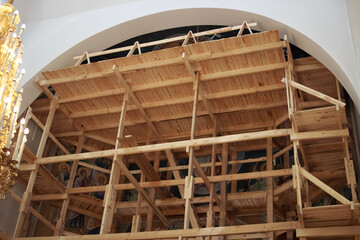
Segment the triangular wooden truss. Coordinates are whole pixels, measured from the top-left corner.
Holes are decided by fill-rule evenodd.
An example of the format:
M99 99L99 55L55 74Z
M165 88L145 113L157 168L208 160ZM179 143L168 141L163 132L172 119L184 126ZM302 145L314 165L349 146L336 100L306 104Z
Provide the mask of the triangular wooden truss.
M88 64L92 63L90 62L90 58L88 53L86 50L75 64L74 66L78 66L79 65L86 59Z
M186 44L189 42L190 38L191 37L194 41L195 44L197 42L194 36L192 31L189 31L185 38L183 43L182 46L188 45Z
M137 47L138 50L138 54L140 55L141 54L141 50L140 45L138 41L136 41L131 49L127 55L128 56L132 56L134 53Z
M237 35L237 36L241 36L246 28L247 29L248 29L250 33L250 34L254 34L253 33L248 23L246 22L248 21L244 21L241 28L240 29Z

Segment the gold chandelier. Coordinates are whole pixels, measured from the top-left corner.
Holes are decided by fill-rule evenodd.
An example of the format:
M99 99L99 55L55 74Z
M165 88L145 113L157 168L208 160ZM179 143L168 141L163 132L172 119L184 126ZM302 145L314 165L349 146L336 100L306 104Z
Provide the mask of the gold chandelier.
M19 85L21 79L25 72L24 70L19 71L19 67L22 62L21 56L23 47L21 37L25 25L22 25L17 35L17 26L20 20L18 11L14 11L12 0L8 3L0 6L0 93L0 178L0 198L4 199L6 194L11 190L15 183L18 173L18 169L29 130L26 127L24 130L25 119L22 119L18 125L16 124L22 99L23 90L16 91ZM12 141L18 127L19 129L16 143L12 145Z

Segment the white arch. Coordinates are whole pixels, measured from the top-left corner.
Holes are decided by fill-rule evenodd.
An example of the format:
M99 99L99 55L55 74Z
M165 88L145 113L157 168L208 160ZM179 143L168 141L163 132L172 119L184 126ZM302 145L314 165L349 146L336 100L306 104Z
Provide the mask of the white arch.
M237 25L246 20L250 22L258 22L258 30L263 30L279 29L281 35L286 34L291 42L311 54L331 70L344 86L349 93L356 105L360 110L360 82L348 14L346 0L305 0L301 1L289 0L276 0L272 1L264 0L249 1L241 0L224 0L220 1L204 0L186 0L180 1L158 0L124 0L120 1L112 0L97 1L93 0L64 0L60 1L32 0L15 3L15 7L19 9L27 28L23 40L25 45L23 61L27 72L22 83L25 90L23 108L27 107L38 95L40 91L36 87L32 80L42 71L70 66L74 64L72 57L81 54L86 50L90 52L98 51L135 36L163 29L191 25Z

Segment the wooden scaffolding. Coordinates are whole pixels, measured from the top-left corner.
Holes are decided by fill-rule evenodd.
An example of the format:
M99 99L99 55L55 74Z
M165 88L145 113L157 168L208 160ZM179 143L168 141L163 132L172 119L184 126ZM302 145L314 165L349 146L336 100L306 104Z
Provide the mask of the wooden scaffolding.
M51 236L31 239L89 239L279 239L293 239L295 233L299 239L336 238L358 240L360 209L357 199L354 165L349 149L347 122L343 90L335 77L316 59L309 57L293 60L288 39L281 40L277 30L253 34L251 27L257 25L245 23L239 26L216 29L148 43L136 43L132 46L90 54L85 52L73 67L44 72L44 79L36 82L47 96L34 101L27 113L43 132L37 152L33 153L26 147L24 154L19 181L26 185L26 190L21 198L13 193L9 194L20 204L19 215L13 238L25 240L30 223L29 216L33 215L51 231ZM99 224L101 235L81 235L64 228L70 211L93 218ZM73 187L79 166L108 175L108 183L96 186ZM67 162L71 167L68 183L65 187L46 166L56 166ZM36 210L35 203L44 202L60 210L55 220ZM130 51L126 57L90 63L91 57L112 53L117 51ZM199 41L200 37L228 31L238 31L237 36L218 40ZM180 46L141 54L141 48L169 43L181 42ZM93 159L108 159L112 167L106 168L90 164ZM123 194L135 189L139 197L131 201L123 201ZM333 204L313 205L326 194L330 195ZM261 152L261 157L239 157L239 152ZM119 224L131 223L130 233L119 233ZM64 155L48 156L54 143ZM265 183L263 188L253 190L251 186L255 181ZM93 197L94 192L104 192L104 200ZM205 195L195 194L201 186L206 191ZM202 156L209 156L207 162L199 161ZM342 194L344 189L349 189L349 197ZM248 184L246 189L241 188L240 181ZM250 34L242 35L246 27ZM181 223L174 231L174 223Z

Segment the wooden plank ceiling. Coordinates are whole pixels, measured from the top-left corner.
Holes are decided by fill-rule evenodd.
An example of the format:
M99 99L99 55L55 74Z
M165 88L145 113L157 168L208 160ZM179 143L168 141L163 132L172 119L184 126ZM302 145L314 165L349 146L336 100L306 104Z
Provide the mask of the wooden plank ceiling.
M59 110L52 126L51 132L58 136L65 132L78 131L84 131L110 143L115 143L117 125L120 114L124 90L122 84L113 72L113 65L117 67L125 78L148 115L165 140L171 141L188 138L190 133L193 95L193 81L190 73L184 63L183 52L190 61L191 67L200 74L200 87L209 103L208 107L201 101L198 108L198 114L196 136L212 135L213 125L208 108L215 114L222 128L222 133L238 132L243 130L260 129L266 129L287 112L284 90L284 85L280 82L284 75L285 60L278 31L274 30L267 32L193 44L127 57L92 63L64 69L43 72L45 79L42 83L50 83L60 98L61 108L72 121L68 121ZM148 130L145 120L131 100L126 117L125 133L134 137L138 143L145 142ZM98 149L109 148L113 146L96 141L88 144ZM46 114L40 114L38 118L45 120ZM34 106L35 114L38 109ZM259 51L260 47L266 50ZM248 51L244 54L238 54Z

